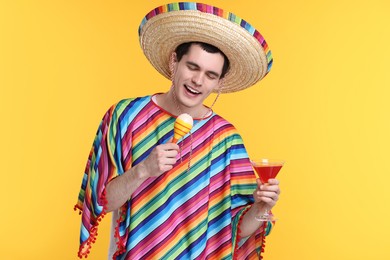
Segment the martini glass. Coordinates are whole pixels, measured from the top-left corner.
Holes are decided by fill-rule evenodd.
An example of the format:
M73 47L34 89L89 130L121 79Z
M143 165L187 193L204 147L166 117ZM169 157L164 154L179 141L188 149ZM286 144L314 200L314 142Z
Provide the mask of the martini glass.
M280 160L261 158L263 159L255 160L251 160L251 163L256 172L260 179L263 184L268 185L268 180L272 178L275 178L280 170L284 164L284 160ZM274 221L276 220L273 214L267 209L266 209L265 213L261 216L255 218L259 221Z

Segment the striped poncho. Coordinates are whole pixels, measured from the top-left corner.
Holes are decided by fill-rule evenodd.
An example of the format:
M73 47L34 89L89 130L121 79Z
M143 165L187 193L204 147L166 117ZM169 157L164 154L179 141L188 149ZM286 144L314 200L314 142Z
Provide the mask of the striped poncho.
M240 136L231 124L214 113L202 120L195 120L191 135L184 136L178 144L181 149L180 156L172 169L158 177L149 178L133 193L131 197L119 210L119 217L115 230L117 249L113 259L259 259L265 236L270 231L272 224L267 222L251 237L241 239L238 235L241 218L253 201L253 192L256 187L255 176ZM88 255L91 245L96 239L98 223L106 213L105 187L109 181L133 167L145 159L156 145L165 143L172 138L175 117L156 105L151 96L122 100L107 111L100 124L89 156L76 206L82 215L79 258ZM190 157L191 168L188 163Z

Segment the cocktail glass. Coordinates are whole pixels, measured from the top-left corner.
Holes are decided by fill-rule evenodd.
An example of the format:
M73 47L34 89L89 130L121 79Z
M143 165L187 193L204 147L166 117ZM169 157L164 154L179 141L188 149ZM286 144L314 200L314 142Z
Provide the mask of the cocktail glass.
M251 160L251 163L261 181L264 185L268 185L268 180L272 178L272 179L276 177L278 173L284 164L284 160L280 160L261 158L263 159L255 160ZM265 213L261 216L255 218L259 221L274 221L276 220L273 214L267 209L266 209Z

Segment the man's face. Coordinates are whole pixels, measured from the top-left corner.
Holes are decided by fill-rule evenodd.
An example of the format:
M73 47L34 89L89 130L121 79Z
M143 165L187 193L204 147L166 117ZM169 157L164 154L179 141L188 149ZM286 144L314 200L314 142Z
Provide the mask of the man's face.
M189 108L195 112L203 106L203 102L210 94L213 90L218 88L224 62L223 54L217 53L209 53L202 49L201 45L193 44L189 49L188 53L183 56L179 63L176 59L174 63L174 77L173 81L178 101L184 107Z

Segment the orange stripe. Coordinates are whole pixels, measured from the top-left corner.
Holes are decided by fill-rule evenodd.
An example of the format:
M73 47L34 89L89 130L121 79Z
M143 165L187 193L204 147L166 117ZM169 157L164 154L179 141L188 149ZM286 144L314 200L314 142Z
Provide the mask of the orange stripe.
M192 128L192 124L190 124L181 120L177 120L176 122L175 120L175 123L185 128L190 129Z
M161 113L162 114L158 114L158 115L152 122L152 123L146 125L146 127L144 123L140 126L143 127L143 130L134 135L133 139L133 143L140 143L145 137L156 129L156 125L160 125L161 123L169 118L169 116Z

